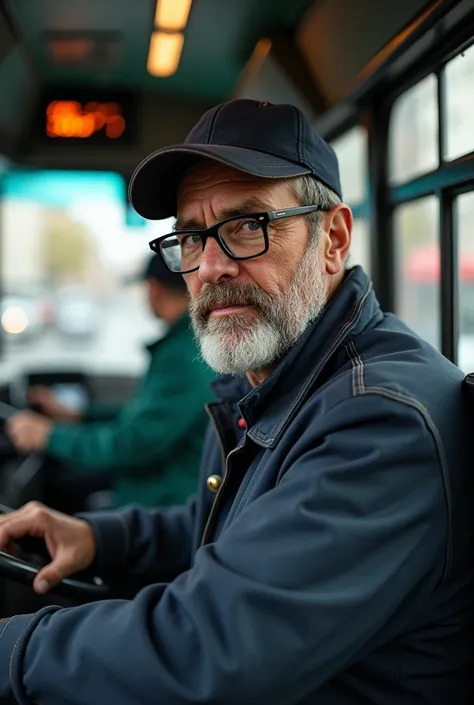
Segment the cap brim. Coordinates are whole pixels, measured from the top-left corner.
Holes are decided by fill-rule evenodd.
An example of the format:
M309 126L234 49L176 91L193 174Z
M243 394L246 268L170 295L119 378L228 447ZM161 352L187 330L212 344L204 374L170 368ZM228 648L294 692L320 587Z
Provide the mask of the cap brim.
M286 160L255 150L239 147L220 145L188 144L164 148L150 155L137 167L131 178L129 188L129 201L138 214L147 219L157 220L175 216L177 212L176 198L180 183L187 169L199 160L208 159L227 165L254 176L265 178L292 178L312 173L311 170Z

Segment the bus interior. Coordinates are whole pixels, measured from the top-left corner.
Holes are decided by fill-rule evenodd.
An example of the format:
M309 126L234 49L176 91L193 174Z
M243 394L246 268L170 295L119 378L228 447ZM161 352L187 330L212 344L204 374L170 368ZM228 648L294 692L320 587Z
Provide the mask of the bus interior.
M145 364L144 344L165 329L146 310L137 276L149 254L148 241L169 231L172 221L146 221L134 212L127 200L128 179L141 159L160 147L180 142L205 110L236 97L297 105L338 154L345 202L353 209L354 225L350 263L362 265L370 275L382 308L395 313L467 374L474 370L474 136L471 120L474 107L474 0L357 0L90 0L0 0L0 424L9 416L9 407L26 408L28 386L39 383L49 386L70 409L82 410L90 401L123 402L132 394ZM0 434L0 502L14 508L31 499L45 500L38 457L20 457ZM32 597L22 593L10 609L31 608Z

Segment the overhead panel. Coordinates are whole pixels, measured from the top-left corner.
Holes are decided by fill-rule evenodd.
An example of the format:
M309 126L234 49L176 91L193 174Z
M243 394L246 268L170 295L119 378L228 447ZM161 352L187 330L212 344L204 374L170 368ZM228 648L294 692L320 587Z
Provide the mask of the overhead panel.
M313 109L303 93L285 73L274 57L271 50L272 44L269 39L261 41L240 80L234 93L235 98L246 98L273 103L290 103L297 106L310 118L315 116Z
M422 0L397 0L397 2L384 2L376 0L320 0L299 28L296 39L297 44L327 103L333 104L343 97L358 75L370 60L392 40L426 7L433 4Z
M119 33L84 31L77 32L59 31L46 31L42 35L48 58L52 65L72 71L79 69L86 70L98 70L102 72L114 70L118 68L123 42L123 37Z
M80 85L122 87L142 91L177 95L216 103L227 99L232 92L247 61L260 39L283 29L292 29L303 11L309 5L309 0L179 0L91 0L10 0L11 9L40 76L47 85ZM167 36L152 44L168 67L165 71L157 70L154 60L151 74L147 69L152 35L155 31ZM182 35L180 42L169 38L174 35ZM103 65L98 57L105 57Z

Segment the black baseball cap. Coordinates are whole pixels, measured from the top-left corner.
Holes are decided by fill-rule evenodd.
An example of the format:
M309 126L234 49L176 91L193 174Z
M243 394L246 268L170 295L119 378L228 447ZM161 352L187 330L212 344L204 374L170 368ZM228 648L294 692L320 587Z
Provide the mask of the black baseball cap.
M166 287L176 292L187 293L187 287L184 279L181 274L170 271L160 256L154 254L147 260L143 270L137 280L146 281L152 279L158 281Z
M274 104L246 99L238 99L218 105L205 113L188 135L183 144L166 147L156 151L142 161L132 175L129 187L129 198L132 206L143 218L154 220L163 219L177 215L177 193L180 183L189 167L194 163L204 158L219 162L255 176L271 179L295 177L309 175L321 181L342 199L338 162L334 150L322 139L299 109L289 104Z

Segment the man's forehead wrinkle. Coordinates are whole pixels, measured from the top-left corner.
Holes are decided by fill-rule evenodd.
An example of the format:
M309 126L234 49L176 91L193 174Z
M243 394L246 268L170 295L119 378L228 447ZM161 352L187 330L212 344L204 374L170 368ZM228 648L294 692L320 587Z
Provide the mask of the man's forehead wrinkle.
M201 162L188 170L180 185L178 193L178 208L177 229L201 229L212 223L206 223L205 212L212 213L213 221L217 222L233 215L271 210L275 210L297 204L290 190L288 180L282 179L271 181L244 173L227 166Z
M178 188L178 204L190 190L194 193L208 189L212 186L216 188L239 188L251 186L256 189L267 189L269 185L267 180L247 174L231 167L210 162L201 162L188 169Z
M223 220L229 217L255 212L262 212L273 209L273 205L270 200L259 197L257 195L244 197L240 200L236 200L235 205L229 205L228 201L223 200L221 208L214 208L213 210L216 217L216 222ZM176 225L176 229L205 228L206 224L202 222L199 218L193 217L179 216Z

